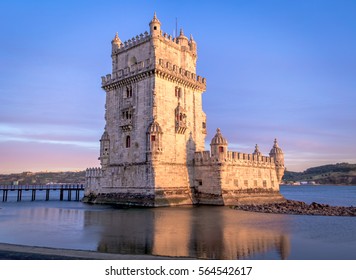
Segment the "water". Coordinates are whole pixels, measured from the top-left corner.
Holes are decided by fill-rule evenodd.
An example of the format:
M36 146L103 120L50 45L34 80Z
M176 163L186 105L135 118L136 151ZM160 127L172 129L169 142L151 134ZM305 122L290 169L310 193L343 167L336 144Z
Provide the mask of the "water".
M336 206L356 206L356 186L320 186L316 185L314 186L281 186L281 193L288 199L299 200L308 203L316 202Z
M121 209L98 205L90 205L72 201L47 201L38 194L35 202L23 195L23 202L16 202L16 194L11 199L9 194L9 202L0 203L0 242L7 243L73 249L80 249L123 254L143 254L178 257L189 257L207 259L356 259L356 217L340 217L306 216L253 213L234 210L228 207L208 206L194 207L190 206L166 208L131 208ZM297 187L281 186L281 192L286 198L310 202L328 203L335 205L356 205L356 186L341 187L337 186L305 186Z

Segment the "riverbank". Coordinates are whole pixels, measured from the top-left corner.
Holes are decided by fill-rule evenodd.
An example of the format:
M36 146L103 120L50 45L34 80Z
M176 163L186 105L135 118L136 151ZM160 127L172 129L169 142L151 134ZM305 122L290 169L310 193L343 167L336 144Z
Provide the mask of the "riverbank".
M10 244L4 243L0 243L0 260L170 260L174 258L149 255L140 255L118 254L102 253L94 251L77 250L61 249L42 247Z
M234 206L231 208L238 210L255 212L270 213L279 214L302 215L307 215L330 216L356 216L356 207L352 206L348 207L340 206L331 206L327 204L322 204L314 202L310 204L301 201L287 200L283 202L267 204L257 205L252 204L250 205L242 205Z

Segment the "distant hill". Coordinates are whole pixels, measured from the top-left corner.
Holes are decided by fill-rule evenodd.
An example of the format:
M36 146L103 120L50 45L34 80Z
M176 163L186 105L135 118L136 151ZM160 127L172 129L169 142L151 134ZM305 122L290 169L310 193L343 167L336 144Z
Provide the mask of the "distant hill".
M35 184L42 185L50 183L57 183L70 184L85 183L85 171L80 171L78 172L35 172L37 173L29 172L24 172L16 174L0 174L0 185L12 185L17 183L20 185L33 185Z
M338 163L336 164L332 164L326 165L310 168L302 172L297 172L285 171L283 181L287 183L295 182L308 181L313 181L318 184L335 184L356 185L356 164L342 163Z
M302 172L285 171L283 179L284 183L303 182L308 182L312 181L318 184L331 184L356 185L356 164L342 163L326 165L310 168ZM78 172L39 172L35 173L29 172L24 172L16 174L0 174L0 185L12 185L17 182L20 185L28 185L39 184L39 185L51 183L59 183L68 184L85 183L85 171L80 171Z

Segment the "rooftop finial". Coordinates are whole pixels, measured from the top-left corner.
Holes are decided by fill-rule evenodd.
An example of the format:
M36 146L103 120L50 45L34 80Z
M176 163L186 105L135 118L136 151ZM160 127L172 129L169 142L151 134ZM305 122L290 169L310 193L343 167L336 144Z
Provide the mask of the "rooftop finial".
M278 147L277 137L276 139L275 137L274 142L274 147Z
M160 22L157 17L156 12L154 12L154 14L153 18L151 22L156 22L160 23Z
M183 28L181 28L180 31L180 36L184 36Z

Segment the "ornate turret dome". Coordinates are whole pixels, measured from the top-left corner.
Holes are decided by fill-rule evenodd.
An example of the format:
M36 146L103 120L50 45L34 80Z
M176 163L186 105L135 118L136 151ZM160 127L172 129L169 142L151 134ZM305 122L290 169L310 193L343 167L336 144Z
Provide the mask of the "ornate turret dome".
M282 149L278 146L277 139L276 140L275 138L273 147L270 152L270 156L279 154L283 154L283 153Z
M150 28L150 32L153 37L155 37L160 36L161 32L160 28L161 24L156 15L156 13L155 12L152 20L151 20L149 24Z
M151 24L152 23L156 23L161 24L156 15L156 12L154 12L154 14L153 18L150 23Z
M255 151L254 149L253 155L261 156L262 154L259 149L258 145L256 143L255 147Z
M161 128L157 121L154 120L148 128L147 133L151 133L149 134L156 133L162 133L162 129Z
M221 128L217 128L215 136L213 137L211 141L211 145L226 145L228 144L226 139L222 136L220 129Z
M114 43L118 45L122 44L121 43L121 41L119 37L118 38L118 33L116 32L114 39L113 38L112 43Z

